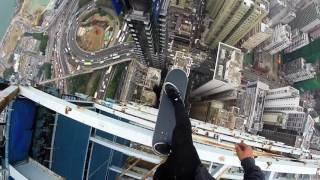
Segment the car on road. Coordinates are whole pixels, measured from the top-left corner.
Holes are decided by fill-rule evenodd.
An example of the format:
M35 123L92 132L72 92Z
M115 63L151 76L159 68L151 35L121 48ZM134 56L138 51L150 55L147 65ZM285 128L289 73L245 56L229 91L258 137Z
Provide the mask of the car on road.
M120 55L119 55L112 57L113 60L121 58L120 57Z
M92 62L84 62L83 64L86 66L88 66L92 65Z

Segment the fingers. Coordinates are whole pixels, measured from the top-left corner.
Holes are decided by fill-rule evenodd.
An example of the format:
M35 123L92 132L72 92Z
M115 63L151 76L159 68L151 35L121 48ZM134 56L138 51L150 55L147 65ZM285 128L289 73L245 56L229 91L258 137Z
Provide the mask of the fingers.
M235 150L238 152L244 152L250 150L250 146L246 145L248 144L243 143L243 141L241 141L241 143L235 145Z
M237 145L242 149L240 150L245 151L247 149L248 149L249 146L247 145L242 141L240 141L242 142Z
M242 160L248 157L252 157L252 151L251 147L247 145L242 141L240 143L235 145L235 149L238 157L241 161Z
M240 146L236 144L235 147L235 149L237 153L241 151L241 150Z

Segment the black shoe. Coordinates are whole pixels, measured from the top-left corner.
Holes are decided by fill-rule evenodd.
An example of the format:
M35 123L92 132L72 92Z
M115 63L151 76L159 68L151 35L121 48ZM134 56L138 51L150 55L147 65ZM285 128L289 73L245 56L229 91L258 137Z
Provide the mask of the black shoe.
M182 101L181 95L179 90L174 84L170 82L166 82L165 84L164 82L164 91L167 96L170 100L175 102Z
M154 152L159 155L164 156L168 156L170 154L171 150L171 146L169 144L165 143L156 143L153 147Z

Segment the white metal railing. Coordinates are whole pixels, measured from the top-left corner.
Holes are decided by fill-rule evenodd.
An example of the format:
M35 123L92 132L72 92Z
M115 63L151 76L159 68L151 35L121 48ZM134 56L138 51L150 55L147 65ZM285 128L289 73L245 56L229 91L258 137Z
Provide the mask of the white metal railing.
M56 112L74 120L100 130L131 141L140 144L150 147L152 146L152 142L153 130L138 126L138 122L146 122L146 120L136 116L136 119L130 117L134 117L125 111L118 115L123 118L125 113L130 121L137 121L135 124L123 122L86 109L47 94L31 87L25 87L19 86L20 94L33 101ZM256 163L262 170L274 172L298 174L316 174L319 169L319 160L314 160L300 159L299 161L285 157L278 157L275 155L271 155L267 156L260 156L256 158ZM235 154L233 150L226 149L219 146L214 146L195 142L194 144L201 160L235 167L241 167L240 162ZM225 129L216 127L215 130L225 131L228 133ZM280 146L274 146L280 149L284 148ZM243 137L239 135L239 140ZM259 136L255 138L259 141ZM117 105L114 105L115 108ZM270 146L271 149L273 146Z

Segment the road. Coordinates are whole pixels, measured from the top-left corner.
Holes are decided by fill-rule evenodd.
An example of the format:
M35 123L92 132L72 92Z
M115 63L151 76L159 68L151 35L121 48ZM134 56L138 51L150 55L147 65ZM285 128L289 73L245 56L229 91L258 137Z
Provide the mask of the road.
M92 11L97 11L98 8L95 7L94 3L89 3L89 4L83 7L74 14L69 22L74 22L72 23L68 23L67 38L67 40L64 45L68 49L64 49L71 53L74 65L77 64L82 64L84 63L80 61L87 60L92 60L94 64L95 63L100 64L98 63L103 64L108 56L121 51L126 53L130 53L134 51L129 51L134 48L134 43L128 43L118 44L111 47L94 52L88 52L84 50L80 47L79 46L76 39L77 33L79 26L79 19L81 19L81 16L84 16ZM116 16L113 12L109 10L108 13L116 17ZM114 36L118 33L117 27L114 33L113 32ZM111 44L112 44L118 41L115 38ZM115 26L119 25L121 23L117 22Z
M110 66L105 72L102 77L99 83L99 85L96 91L95 98L98 99L103 99L101 100L105 99L106 93L108 88L111 81L114 77L116 71L116 67L114 66Z
M56 82L59 89L62 89L64 93L68 93L68 85L66 79L72 77L82 74L93 72L96 69L101 69L101 67L107 67L110 65L125 62L134 55L133 53L134 43L128 43L116 44L112 47L95 52L87 52L80 48L76 40L76 35L79 24L77 20L78 15L84 12L95 8L94 3L90 3L77 11L78 4L78 0L74 0L67 4L59 17L54 21L55 26L51 26L48 30L49 39L47 51L46 55L49 62L51 61L54 66L55 78L53 79L40 82L41 85L50 82ZM104 75L98 89L101 90L108 82L105 80L110 78L108 74L104 74ZM113 41L118 42L118 38ZM103 95L98 95L102 98Z
M105 99L105 98L107 91L108 88L111 81L114 77L115 74L117 70L117 66L110 66L110 69L107 69L105 73L102 77L96 92L96 97L94 98L101 99ZM120 36L116 39L115 40L115 47L119 46L119 41L124 35L124 39L127 39L128 37L127 25L124 24L121 28L123 31ZM131 52L133 52L133 49L128 50ZM129 55L131 54L126 54Z
M38 83L40 85L41 85L54 82L56 81L63 80L77 76L84 74L92 73L93 72L99 70L104 69L108 67L113 66L117 64L118 64L130 61L133 59L129 58L126 58L128 59L117 60L113 62L99 67L93 68L89 70L84 71L75 73L73 74L69 74L64 76L60 76L53 79L43 81Z
M55 74L56 77L60 78L70 73L69 72L69 71L67 63L68 58L63 52L63 47L62 45L66 38L66 33L64 33L66 29L66 24L68 23L68 19L72 14L72 13L76 11L78 6L77 7L78 1L74 0L69 3L66 3L66 5L62 11L57 17L54 22L55 26L50 26L48 30L49 39L47 51L47 57L48 61L51 61L53 65ZM64 93L68 93L68 86L67 82L65 80L61 81L56 81L58 88L63 90Z

